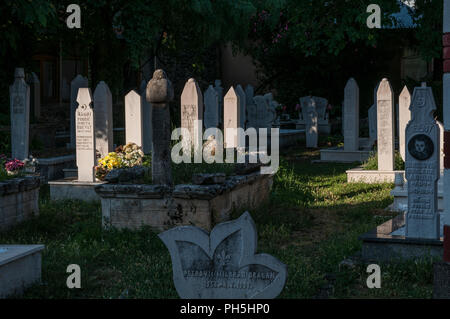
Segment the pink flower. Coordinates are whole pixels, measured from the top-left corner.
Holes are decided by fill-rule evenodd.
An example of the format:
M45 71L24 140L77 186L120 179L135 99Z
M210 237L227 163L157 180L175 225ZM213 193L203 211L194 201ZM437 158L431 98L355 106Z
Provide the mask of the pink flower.
M17 159L15 159L10 161L5 164L5 169L10 172L18 170L24 167L24 163Z

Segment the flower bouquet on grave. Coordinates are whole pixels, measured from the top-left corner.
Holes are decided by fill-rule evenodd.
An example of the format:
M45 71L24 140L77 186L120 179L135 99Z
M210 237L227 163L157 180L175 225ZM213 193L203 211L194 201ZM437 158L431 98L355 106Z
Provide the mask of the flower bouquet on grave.
M109 153L107 156L98 160L98 164L95 168L96 178L103 181L108 173L114 169L134 167L143 164L144 154L141 147L134 143L127 143L126 145L117 147L114 152Z

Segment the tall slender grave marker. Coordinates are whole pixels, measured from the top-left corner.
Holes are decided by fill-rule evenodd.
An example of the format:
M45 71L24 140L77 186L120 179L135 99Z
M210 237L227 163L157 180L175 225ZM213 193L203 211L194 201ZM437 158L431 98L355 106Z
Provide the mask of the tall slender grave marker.
M377 127L378 131L377 136L378 144L378 171L394 171L394 109L393 94L391 86L387 79L383 79L379 86L377 94Z
M125 142L127 143L132 142L136 144L141 147L143 146L143 116L141 100L141 97L136 91L132 90L125 96Z
M29 132L30 110L30 89L25 80L24 68L15 68L15 79L9 90L10 94L10 106L11 128L11 135L12 157L21 160L28 158L29 146Z
M76 136L76 159L78 170L78 181L83 182L95 182L94 166L96 162L95 131L95 117L93 109L91 108L92 96L89 88L80 88L78 91L77 101L78 105L75 112Z
M411 238L439 239L440 235L440 218L437 205L437 183L440 173L439 165L440 161L439 140L439 127L434 118L433 114L436 109L435 103L431 88L424 86L417 87L414 91L410 108L412 117L406 128L406 145L407 149L405 167L405 174L408 181L408 211L406 215L406 237Z
M102 80L97 86L94 92L94 101L95 123L95 128L96 148L99 153L99 156L103 158L111 152L113 151L113 125L112 102L112 95L107 84Z
M152 104L152 124L153 134L152 155L152 180L153 184L173 185L171 166L171 153L170 149L171 137L170 112L169 103L174 99L174 93L172 84L162 69L159 69L154 72L153 77L148 83L146 93L147 101Z
M224 124L225 144L225 148L234 148L238 147L238 141L237 128L239 127L240 119L240 98L232 86L227 93L224 98Z
M142 143L143 152L146 154L150 153L152 149L152 106L146 99L146 89L147 83L144 79L141 83L140 92L141 97L142 113L143 140Z
M359 88L354 78L350 78L347 83L344 92L344 115L343 113L344 121L344 151L357 151L359 148Z
M411 120L411 113L409 108L411 101L411 96L407 87L405 86L400 95L399 100L399 115L398 113L399 121L399 152L404 162L405 160L405 131L407 123Z
M190 135L190 142L191 146L187 145L184 147L191 147L195 145L195 141L200 141L199 145L203 145L201 144L202 138L201 134L202 130L203 112L203 96L199 87L195 79L191 78L186 83L183 90L181 97L181 127L185 128L189 131ZM183 141L188 141L183 138Z

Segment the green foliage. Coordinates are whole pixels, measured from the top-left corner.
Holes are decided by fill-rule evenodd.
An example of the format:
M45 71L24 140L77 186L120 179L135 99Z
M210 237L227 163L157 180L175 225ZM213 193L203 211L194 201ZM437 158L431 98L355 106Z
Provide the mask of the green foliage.
M362 166L364 170L378 170L378 158L376 150L372 153L372 154ZM394 165L394 170L404 170L404 162L399 152L395 150Z

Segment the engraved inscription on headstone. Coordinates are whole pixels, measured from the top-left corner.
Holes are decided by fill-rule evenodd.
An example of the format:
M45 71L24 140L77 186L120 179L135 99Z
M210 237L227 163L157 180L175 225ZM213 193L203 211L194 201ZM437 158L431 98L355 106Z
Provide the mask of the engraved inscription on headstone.
M174 284L179 296L184 299L265 299L274 298L280 294L286 282L287 271L286 266L274 257L267 254L256 254L257 244L257 238L256 227L250 215L247 211L239 219L219 224L209 233L199 228L191 226L185 226L177 227L160 234L159 236L169 250L172 261Z
M77 97L79 88L87 88L88 86L88 79L84 77L81 75L77 75L72 81L70 87L70 123L71 141L70 145L71 147L75 147L75 111L77 107Z
M440 176L439 163L440 159L439 152L439 128L434 118L433 114L436 108L431 88L422 86L415 88L410 108L412 118L406 128L407 154L406 152L405 173L408 184L408 210L406 216L406 237L411 238L415 238L438 239L440 235L440 218L437 209L437 182Z
M196 134L201 134L202 127L200 127L200 122L196 122L199 127L195 128L196 121L203 121L203 96L199 87L195 79L191 78L186 83L183 90L181 97L181 127L188 129L190 135L190 139L191 145L194 145L194 141L198 140L200 138ZM183 137L184 141L188 140Z
M94 182L95 180L94 168L95 164L95 150L94 121L94 113L90 105L92 101L91 92L89 88L80 88L78 91L77 101L79 105L75 112L76 134L76 158L78 170L78 181L89 182Z

